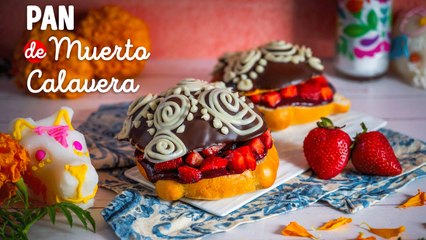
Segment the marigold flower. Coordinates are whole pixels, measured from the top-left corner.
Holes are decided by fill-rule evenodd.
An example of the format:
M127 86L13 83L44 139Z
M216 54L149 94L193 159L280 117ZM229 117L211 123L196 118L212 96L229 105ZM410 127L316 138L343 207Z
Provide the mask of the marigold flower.
M77 28L77 33L89 41L99 49L108 46L110 47L115 45L123 47L129 38L134 47L129 51L129 56L133 56L138 47L144 47L148 52L151 48L148 28L144 21L118 6L108 5L100 8L90 10L88 14L81 22ZM134 61L125 60L121 61L115 58L107 61L101 59L94 61L96 77L109 79L113 77L120 79L128 78L138 75L143 69L146 61L132 60Z
M94 76L94 68L91 62L86 60L79 60L77 46L73 47L69 58L66 57L68 49L66 41L61 45L57 62L55 59L56 50L54 41L49 41L50 37L55 36L59 41L64 37L68 37L71 41L80 40L83 49L86 47L92 48L89 42L73 33L68 31L52 30L48 28L45 30L40 30L40 24L37 24L32 31L28 31L23 37L20 43L16 46L13 58L13 66L12 71L15 76L15 81L18 87L25 89L27 93L39 97L55 99L60 98L77 98L85 94L82 92L49 92L47 93L43 91L36 94L29 92L27 85L28 78L31 72L36 69L41 69L42 75L39 79L37 74L33 75L30 84L33 90L37 90L41 88L46 79L55 79L55 86L59 85L59 72L63 69L67 70L62 86L65 88L70 83L72 79L76 79L82 86L85 79L92 80ZM26 60L23 49L29 40L37 40L45 45L47 54L45 58L38 63L31 63Z
M16 188L15 183L20 179L22 175L27 169L30 159L28 154L26 150L15 140L8 134L0 133L0 202L9 198L15 194Z

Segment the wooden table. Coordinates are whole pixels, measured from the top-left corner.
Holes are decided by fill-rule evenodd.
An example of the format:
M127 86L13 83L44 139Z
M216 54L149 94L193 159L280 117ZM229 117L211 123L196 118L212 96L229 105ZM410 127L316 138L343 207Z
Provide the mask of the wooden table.
M375 205L356 214L345 214L322 204L315 204L307 208L261 221L240 226L229 232L211 235L205 239L285 239L279 234L281 229L291 221L295 221L309 228L316 227L329 220L342 216L352 217L353 223L348 227L344 227L331 232L321 231L321 239L354 239L360 231L367 232L358 225L364 221L375 227L397 227L404 224L408 230L402 235L404 239L417 239L426 236L426 207L409 208L403 210L396 208L407 196L415 194L418 189L426 190L426 177L414 182ZM37 120L51 114L61 106L71 106L75 111L74 126L78 126L94 111L102 104L130 101L138 96L151 92L159 92L172 85L183 78L192 77L208 80L215 60L150 60L144 72L137 80L141 87L137 94L91 94L75 100L47 100L27 96L17 89L10 79L4 77L0 78L0 132L8 131L8 122L17 117L31 117ZM426 141L426 91L411 87L397 80L393 77L385 77L379 80L370 82L356 82L345 80L337 76L331 70L328 74L329 78L339 91L353 101L352 109L370 114L388 120L387 127L419 139ZM72 228L68 227L63 216L58 216L56 225L51 225L47 219L41 221L32 228L29 234L30 239L113 239L117 238L109 226L100 215L100 211L114 198L115 194L105 189L100 189L96 197L95 206L90 210L97 223L97 233L84 230L78 223Z

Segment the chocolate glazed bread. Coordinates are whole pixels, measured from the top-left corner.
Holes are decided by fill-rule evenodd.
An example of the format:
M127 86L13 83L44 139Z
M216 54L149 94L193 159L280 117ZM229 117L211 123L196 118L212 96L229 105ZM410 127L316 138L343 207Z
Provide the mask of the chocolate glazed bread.
M271 186L275 180L278 163L278 156L265 122L258 111L250 100L226 88L223 83L209 84L201 80L188 79L181 82L176 86L157 96L149 95L136 100L129 107L128 116L123 125L122 131L117 136L119 140L128 140L136 147L135 158L141 174L155 184L158 195L162 198L168 200L175 200L185 196L190 198L211 200L229 197Z
M283 41L273 41L259 47L245 51L225 54L218 61L213 72L213 82L223 82L243 95L249 97L263 114L268 125L271 130L281 130L290 125L310 122L330 114L349 111L350 101L340 95L336 94L335 88L328 81L322 73L324 69L320 59L313 56L311 49L304 46L300 47Z

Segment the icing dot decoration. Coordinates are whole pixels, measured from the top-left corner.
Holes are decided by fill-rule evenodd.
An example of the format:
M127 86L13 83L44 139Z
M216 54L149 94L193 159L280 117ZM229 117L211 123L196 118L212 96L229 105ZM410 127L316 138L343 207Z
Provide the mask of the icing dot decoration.
M78 151L82 151L83 149L83 148L82 144L78 141L74 141L73 144L74 149Z
M43 150L37 150L35 154L35 158L37 161L41 161L45 159L46 156L46 152Z
M228 134L229 133L229 129L227 127L223 127L222 126L221 131L223 134Z

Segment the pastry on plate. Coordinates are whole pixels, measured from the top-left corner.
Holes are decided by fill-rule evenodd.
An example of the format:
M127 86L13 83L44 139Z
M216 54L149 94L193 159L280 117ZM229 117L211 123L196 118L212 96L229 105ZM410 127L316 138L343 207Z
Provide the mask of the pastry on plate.
M320 59L313 56L311 49L304 46L299 46L281 41L274 41L250 50L226 54L220 58L213 72L213 81L220 81L225 83L227 87L231 87L245 96L249 97L263 114L269 128L274 131L284 129L290 125L308 123L331 114L347 112L350 107L350 101L337 93L335 89L322 73L324 69Z
M201 80L187 79L180 82L176 86L157 96L149 94L134 101L129 107L126 120L121 131L116 138L120 140L127 140L136 148L135 157L138 168L143 176L155 185L158 196L166 200L175 200L185 197L195 199L215 200L234 196L269 187L274 183L279 162L278 155L266 124L252 102L247 98L225 87L223 83L210 84Z

